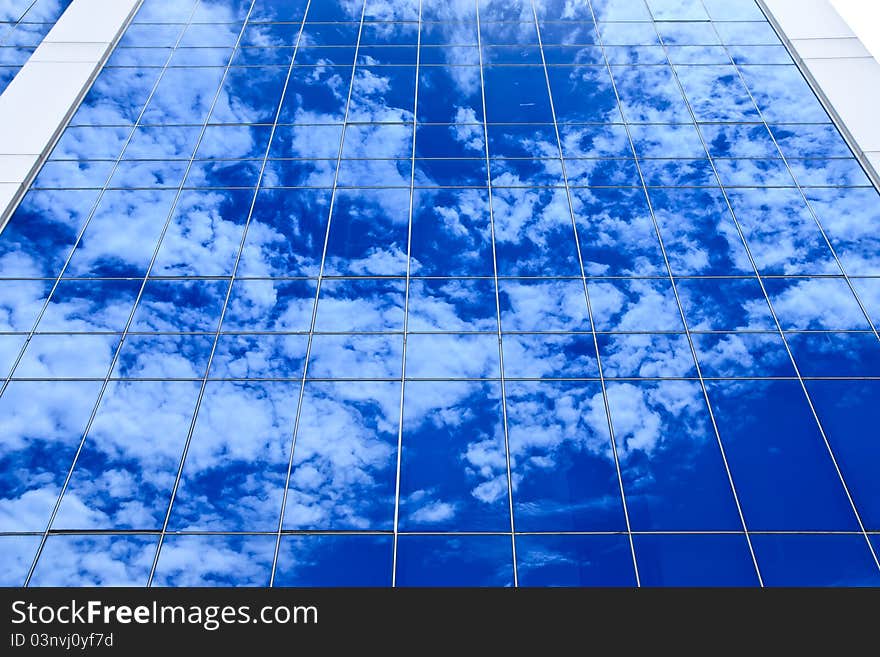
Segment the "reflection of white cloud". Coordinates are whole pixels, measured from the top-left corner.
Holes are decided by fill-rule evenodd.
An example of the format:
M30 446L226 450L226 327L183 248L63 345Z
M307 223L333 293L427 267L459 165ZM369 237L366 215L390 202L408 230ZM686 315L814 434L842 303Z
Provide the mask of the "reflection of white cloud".
M393 463L395 458L399 415L400 383L356 383L322 384L312 383L307 388L302 408L284 522L287 528L324 528L387 529L393 513Z
M23 585L31 564L32 560L40 541L40 536L8 536L0 538L0 586L7 587L17 587Z
M48 538L31 582L32 586L128 586L141 587L146 586L155 551L156 537L94 536L53 536Z
M484 138L483 129L474 109L470 107L459 107L456 112L455 119L455 125L451 126L450 131L456 140L470 150L482 153L484 148Z
M191 587L196 586L268 586L276 539L271 536L237 537L233 536L169 536L163 543L155 575L154 583L159 586Z

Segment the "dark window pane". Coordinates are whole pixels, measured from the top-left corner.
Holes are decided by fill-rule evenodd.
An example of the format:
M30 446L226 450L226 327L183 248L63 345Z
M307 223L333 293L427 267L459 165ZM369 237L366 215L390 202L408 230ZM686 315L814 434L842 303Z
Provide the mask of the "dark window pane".
M496 536L469 537L415 536L404 536L399 539L397 584L401 586L488 587L504 587L513 585L512 546L510 537Z
M507 388L508 416L514 495L515 524L518 531L623 531L626 526L601 386L597 383L508 383Z
M708 384L709 393L733 478L749 530L829 531L857 529L856 519L804 394L798 382L727 382Z
M759 582L748 544L744 535L645 535L634 537L635 546L642 586L701 587L729 586L733 587L756 586Z
M760 568L766 585L774 587L876 587L880 582L880 577L875 560L864 537L857 535L759 535L752 538Z
M636 586L631 548L626 536L529 536L517 536L518 577L520 586L533 587L631 587Z
M393 538L389 536L315 536L284 536L281 541L274 586L279 587L390 587L393 550Z

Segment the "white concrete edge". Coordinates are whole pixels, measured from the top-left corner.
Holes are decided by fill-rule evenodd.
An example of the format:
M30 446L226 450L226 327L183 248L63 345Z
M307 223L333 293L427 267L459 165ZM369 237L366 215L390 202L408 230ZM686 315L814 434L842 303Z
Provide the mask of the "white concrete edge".
M880 190L880 118L880 64L873 58L847 23L838 13L829 0L756 0L782 38L800 69L878 190Z
M0 97L0 232L4 228L109 57L143 0L74 0L57 22Z

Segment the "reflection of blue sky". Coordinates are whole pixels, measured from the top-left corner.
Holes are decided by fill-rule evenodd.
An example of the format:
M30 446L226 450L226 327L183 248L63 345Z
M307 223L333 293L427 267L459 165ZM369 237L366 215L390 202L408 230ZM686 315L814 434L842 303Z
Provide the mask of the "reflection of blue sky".
M302 536L284 536L281 541L274 585L282 587L379 586L389 586L391 582L393 539L389 536L332 536L306 535Z
M176 532L301 531L390 532L394 529L397 444L402 434L400 532L490 531L489 537L399 536L397 579L402 584L511 584L510 503L519 532L610 531L617 536L518 536L520 584L632 584L634 575L623 504L635 532L742 530L694 359L695 350L748 528L756 531L858 529L785 345L790 349L866 526L877 530L872 446L859 436L873 423L872 382L880 370L880 347L866 315L879 322L875 193L752 1L535 0L546 71L530 2L480 1L480 33L473 0L313 2L293 61L305 2L257 1L243 29L250 2L156 2L146 3L0 238L0 360L2 423L0 519L7 532L43 532L88 424L53 530L161 529L181 470L155 581L162 584L268 583L276 537L197 537ZM389 584L392 536L282 536L277 585ZM754 584L754 569L741 535L706 537L636 536L635 550L644 584ZM157 538L49 536L34 583L144 583ZM0 550L20 580L34 553L33 540L14 536ZM768 583L789 582L779 551L755 542ZM814 552L836 559L860 548L853 543ZM820 549L793 540L784 557ZM859 573L839 571L829 581L857 581Z
M643 586L660 587L714 586L740 587L757 585L757 578L748 544L742 535L659 535L655 536L636 536L634 540L639 560L639 572Z
M876 567L865 548L865 538L861 536L825 535L771 535L755 536L753 540L757 557L762 565L762 573L768 586L867 587L876 587L880 581Z
M407 536L399 538L397 582L399 586L463 586L504 587L513 585L513 569L510 538L499 536L446 537L442 536Z
M519 584L523 587L603 587L608 586L631 587L636 585L631 548L626 536L622 535L605 536L601 535L587 536L580 535L562 536L544 535L546 536L530 535L517 538L517 553Z

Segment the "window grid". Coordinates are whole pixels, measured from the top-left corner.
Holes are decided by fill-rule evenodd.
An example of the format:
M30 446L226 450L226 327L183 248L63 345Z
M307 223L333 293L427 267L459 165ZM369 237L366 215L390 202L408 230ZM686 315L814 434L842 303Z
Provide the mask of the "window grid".
M498 260L496 244L496 228L493 195L493 183L491 178L489 137L487 113L485 77L485 68L483 63L482 30L480 12L480 0L475 0L478 49L480 61L480 90L483 112L483 132L484 148L487 171L488 205L493 268L495 276L495 296L499 361L498 366L500 381L502 419L507 482L507 496L509 512L513 583L514 587L519 587L513 496L513 480L511 470L511 459L505 374L500 293L500 286L498 280Z
M276 129L293 124L297 126L307 125L292 121L287 123L280 120L293 71L310 67L316 70L321 66L296 61L305 26L333 26L340 23L308 21L309 2L299 26L295 45L277 49L291 55L274 122L247 123L214 122L213 110L224 87L226 76L235 69L254 68L254 65L238 66L239 56L245 48L238 47L249 25L271 25L262 21L244 20L229 24L240 28L236 47L224 49L226 67L188 66L187 69L223 69L224 75L203 123L150 123L142 120L167 71L179 69L173 58L179 50L196 51L180 44L188 27L198 23L192 19L198 14L199 2L189 10L188 22L179 24L175 44L170 48L155 46L150 49L168 51L163 66L147 66L161 70L134 124L118 124L127 132L122 151L116 159L88 160L91 163L110 163L110 172L102 186L33 186L33 190L73 190L97 189L100 196L91 205L88 216L57 277L9 276L1 279L0 284L50 282L51 289L30 331L0 329L0 341L8 337L11 344L15 339L25 339L11 369L0 373L2 379L1 397L13 382L51 382L52 381L102 382L100 393L53 510L48 527L42 532L0 532L0 537L39 537L39 547L27 575L29 585L48 539L65 536L158 536L158 542L147 582L153 585L166 537L221 536L274 536L274 556L271 558L270 584L276 584L276 570L283 567L284 538L297 536L388 536L392 541L391 585L396 585L398 576L398 537L510 537L514 586L521 584L519 569L527 563L516 556L517 537L563 536L626 536L637 577L639 578L637 557L641 549L632 538L641 536L742 536L747 543L760 585L764 583L758 564L764 562L759 550L752 547L752 536L860 536L866 539L875 566L880 567L872 540L878 539L873 523L863 522L857 504L861 498L854 496L844 477L848 466L840 466L826 434L821 413L814 405L808 385L821 381L877 381L880 376L849 376L843 366L803 370L814 354L805 348L803 360L794 341L813 336L829 340L842 336L855 339L879 338L869 298L858 292L879 277L865 274L862 270L852 274L845 263L850 256L836 248L834 235L827 231L814 207L808 189L856 189L854 182L842 184L829 178L817 184L816 180L803 180L796 167L810 161L853 159L840 152L825 156L792 157L777 138L776 124L765 115L740 67L755 63L740 56L742 45L728 43L724 38L716 48L723 51L728 65L732 66L752 106L754 106L758 121L699 121L681 80L676 66L684 65L694 68L719 65L718 62L675 61L681 47L666 41L655 20L648 25L657 34L657 44L651 47L662 52L663 63L641 64L632 67L668 71L683 99L691 121L681 123L638 123L630 120L625 107L618 123L570 123L557 119L551 70L574 69L574 66L608 70L619 104L621 104L614 75L620 69L614 43L603 43L603 30L599 29L594 42L581 44L601 51L602 63L560 64L548 61L547 46L541 39L544 24L566 24L565 21L546 21L540 17L534 1L529 3L530 19L533 19L537 44L510 43L511 45L541 56L539 62L513 63L502 58L502 64L491 59L506 46L494 43L483 44L483 26L490 25L492 29L503 25L480 16L482 6L476 1L476 14L471 17L476 21L475 49L478 62L453 68L422 59L422 54L447 47L435 46L422 41L423 30L441 24L424 18L421 0L418 4L418 20L400 21L415 27L415 66L409 63L398 68L415 74L413 121L379 122L350 120L352 96L360 70L389 69L398 64L374 63L361 57L361 37L368 25L388 25L370 18L367 11L372 2L365 0L359 20L346 23L351 27L357 26L357 40L351 66L326 65L351 74L342 122L315 125L341 126L332 184L322 187L271 187L263 177L272 162L317 162L314 158L273 158L272 143L277 141ZM240 188L253 193L232 275L177 275L153 272L154 266L182 194L190 190L228 190L230 187L188 186L188 175L184 174L178 183L163 188L176 193L144 277L81 276L68 267L105 193L129 189L155 190L157 188L115 186L110 183L139 127L154 125L167 128L181 125L197 128L200 134L189 158L139 160L137 162L186 162L186 171L203 162L254 162L260 168L255 182ZM414 531L410 526L401 527L401 467L403 458L404 406L408 382L499 382L502 397L500 412L503 415L504 457L506 462L507 506L510 514L510 531L449 530L449 531ZM685 382L698 384L708 408L715 436L744 530L700 530L674 531L631 527L617 442L614 435L615 412L609 407L607 383ZM714 395L708 385L718 382L786 382L799 384L859 525L859 530L818 530L806 527L794 530L747 527L734 482L738 467L729 465L710 397ZM236 382L236 383L291 382L299 384L299 396L277 531L185 530L169 525L203 398L208 383ZM532 531L531 529L513 527L520 511L515 509L514 469L509 435L508 390L509 384L532 383L551 390L554 383L589 382L601 385L604 416L609 426L621 498L627 515L626 531ZM188 381L201 385L161 530L154 529L113 529L110 526L91 529L54 526L54 521L108 384L119 381ZM390 529L297 529L283 525L295 468L294 453L298 434L300 433L303 401L307 386L313 383L386 382L400 384L399 419L396 426L396 479L394 492L394 519ZM558 189L565 192L566 213L571 221L579 275L543 275L541 272L511 273L501 268L493 194L519 188L494 178L494 166L500 173L511 162L559 162L560 172L557 182L543 187L534 181L520 184L527 191ZM258 196L265 190L327 189L331 198L318 275L263 277L250 271L238 271ZM420 190L466 190L467 188L486 192L491 227L492 275L433 275L433 272L415 271L414 223L416 214L416 195ZM573 195L579 190L632 190L645 194L665 267L665 274L635 275L601 275L588 270ZM663 243L667 228L660 226L651 197L660 190L707 189L717 191L734 221L737 237L743 243L752 272L735 274L695 274L674 263L669 246ZM360 190L408 190L406 265L397 275L342 272L330 268L331 225L343 194ZM791 189L803 202L823 241L836 271L806 271L782 272L760 264L753 253L754 238L749 238L727 191ZM216 330L184 330L184 327L162 330L138 330L133 321L140 308L146 285L157 282L215 282L227 285ZM123 331L77 329L75 327L53 330L51 325L39 326L57 297L64 300L59 290L61 283L131 281L141 284ZM274 285L283 282L308 282L314 288L309 325L297 330L259 330L261 327L224 327L236 282L267 282ZM582 286L589 322L577 330L540 326L537 330L529 330L503 319L503 286L531 282L572 282ZM321 323L322 288L329 288L329 283L398 282L402 291L402 328L334 328ZM649 330L648 328L613 327L600 310L595 318L591 296L599 290L596 286L616 282L669 282L682 325L681 329ZM455 328L414 324L419 311L416 305L416 287L432 282L486 282L494 286L494 319L497 329L456 330ZM653 185L642 171L642 163L683 161L681 157L650 157L638 151L632 130L651 126L694 126L714 182L700 185L683 184ZM731 324L731 329L700 324L688 310L678 288L691 283L724 281L758 282L762 300L772 313L773 327ZM474 377L421 375L415 366L408 372L408 351L417 355L418 347L409 348L411 336L498 336L498 375ZM227 376L212 367L220 340L227 337L301 336L308 340L301 376ZM731 181L723 181L716 163L731 162L761 162L764 158L758 157L726 157L712 152L702 126L756 126L766 129L776 155L773 156L793 180L783 187L764 180L761 186L731 184ZM114 349L110 369L105 377L32 376L22 364L28 348L39 339L53 336L107 336L120 338ZM778 316L775 307L779 301L768 291L768 284L811 281L835 282L846 286L867 323L840 324L837 330L830 325L798 325ZM202 375L190 378L173 378L170 373L163 377L138 376L115 371L126 343L134 338L169 336L174 338L203 337L211 341L210 352ZM420 120L419 94L422 70L441 70L440 67L475 70L479 67L482 123L433 123ZM362 376L342 377L338 371L332 376L311 367L316 355L311 348L316 337L383 337L401 341L399 376L377 377L374 372L351 372ZM550 112L543 122L494 123L488 119L487 86L484 76L488 68L537 71L539 66L547 87ZM517 366L512 360L506 367L506 343L523 337L587 337L591 341L597 374L566 376L562 371L527 377L521 371L511 372ZM779 338L794 371L789 375L776 374L767 369L742 375L713 371L711 374L702 370L709 358L698 345L702 338L730 336ZM660 375L640 371L638 376L628 376L622 371L605 371L605 359L614 360L610 338L679 337L687 341L686 349L695 368L692 374L675 375L667 371ZM271 130L263 157L206 159L199 155L199 147L209 126L264 126ZM343 151L349 126L395 125L413 130L409 157L347 157ZM632 157L580 158L566 154L561 131L572 126L618 125L624 128ZM483 134L480 157L419 157L417 149L421 141L419 130L423 126L476 127ZM494 154L490 136L493 126L552 126L553 137L549 141L558 155L541 153L539 157L521 157L509 154ZM638 169L639 180L626 186L582 185L570 178L567 165L591 160L631 162ZM445 161L485 162L486 184L468 187L460 185L424 186L417 176L418 167ZM348 186L339 180L343 163L359 162L378 165L380 162L401 162L409 167L409 184L402 180L398 186ZM332 57L335 46L309 46L309 58L318 49ZM826 124L800 122L787 125L794 130ZM372 52L396 47L382 44L363 46ZM53 158L50 162L83 162L81 158ZM717 19L705 23L720 37ZM105 71L136 67L105 65ZM133 24L149 25L136 17ZM871 190L870 181L858 183ZM771 63L768 66L791 66L790 64ZM595 22L595 13L591 5L590 13ZM116 55L129 48L117 48ZM528 25L525 21L517 21L517 25ZM645 3L647 13L652 3ZM334 163L333 157L324 161Z
M756 276L767 301L768 306L781 335L785 348L789 355L803 391L819 429L821 435L837 474L844 489L858 524L862 531L869 550L878 569L880 569L880 561L874 548L873 544L868 535L861 515L839 465L833 449L829 441L810 394L800 372L800 368L790 347L788 339L777 316L776 311L764 284L760 271L755 262L747 240L737 219L735 210L731 204L726 192L722 186L722 193L729 208L751 262L754 267ZM823 237L831 249L838 266L846 279L848 286L856 297L855 289L846 275L846 272L833 250L827 236L802 189L798 185L798 190L810 209L810 213L819 227ZM738 67L734 66L752 103L763 121L764 118ZM701 139L711 166L717 177L718 173L708 148L700 133ZM858 303L876 336L879 337L860 299L857 298ZM791 172L789 165L771 132L768 130L789 172ZM696 123L696 118L690 103L682 88L682 94ZM673 66L673 72L679 85L682 86L677 73ZM758 568L757 559L754 565ZM701 5L705 6L702 0L700 0ZM713 25L713 30L717 29ZM709 398L707 393L707 403ZM696 359L696 351L694 353Z
M82 436L79 446L73 459L69 470L61 489L49 520L46 533L43 538L28 575L25 586L29 584L48 537L48 530L54 523L59 509L83 448L88 439L91 428L99 409L110 380L111 375L125 341L127 330L131 325L149 278L149 273L158 255L162 240L173 215L173 208L182 192L182 188L178 188L177 195L168 214L164 227L155 247L147 272L143 279L137 298L122 333L119 344L115 351L110 367L104 380L90 417ZM222 79L212 102L212 109L218 98L222 89L223 81ZM158 79L150 94L155 92L159 85ZM199 138L201 139L207 126L203 125ZM134 129L126 142L126 148L134 134ZM118 168L122 154L120 154L120 158L116 162L113 169ZM144 106L142 112L146 112L149 105L149 100ZM55 284L56 289L61 280L61 276ZM183 37L184 31L181 31L178 40ZM193 151L193 157L198 147L198 143ZM196 5L193 5L193 14L196 10ZM192 166L192 159L190 159L188 166ZM157 549L157 553L161 546L161 542ZM100 197L95 204L100 203ZM138 126L135 122L135 131ZM23 351L19 358L20 363ZM73 256L73 250L70 255Z
M337 201L337 186L345 143L346 127L350 109L352 96L356 81L357 70L355 66L352 70L345 103L345 107L333 181L320 266L316 286L315 299L312 310L302 378L299 393L287 475L283 493L276 543L275 553L270 578L270 585L275 583L277 565L277 557L279 552L293 468L300 428L302 409L312 350L319 303L331 231L334 208ZM368 0L364 0L356 40L355 53L359 50L364 24L364 19ZM304 26L312 0L308 0L303 24ZM279 105L279 115L282 110Z
M62 268L62 272L54 281L53 286L46 299L23 346L14 363L11 371L13 372L18 366L33 336L34 331L44 315L52 297L60 282L64 270L66 269L73 254L73 249L72 249ZM60 501L61 494L59 494L59 498L54 507L46 528L26 577L24 584L28 585L32 576L45 544L48 532L51 528L52 523ZM161 73L152 88L148 99L141 110L135 123L125 142L126 147L132 137L140 119L146 110L149 101L159 84L161 77ZM76 243L78 244L89 223L100 200L100 194L91 207L89 215L77 237ZM5 393L10 379L5 379L0 390L0 397ZM115 161L115 166L121 161L122 151L119 156ZM179 31L178 41L183 35L185 27ZM69 479L69 475L73 468L72 463L67 479L65 479L65 486ZM85 432L83 438L80 444L80 450L85 438ZM94 405L96 410L100 400ZM108 176L107 183L109 182L111 176ZM195 12L195 4L192 11ZM170 54L166 63L170 60Z
M819 218L811 202L793 171L783 150L780 146L773 132L768 129L768 133L786 168L794 181L800 195L814 220L819 228L822 237L847 283L848 286L876 337L880 340L880 335L865 306L857 290L850 279L846 269L838 256L837 252ZM761 110L746 82L739 68L734 61L726 44L722 44L725 52L729 56L748 95L755 107L762 122L767 123ZM717 27L713 24L712 29L718 34ZM712 159L707 147L707 156ZM735 214L732 207L731 212ZM877 565L880 567L880 560Z
M597 364L609 434L623 510L627 529L627 535L631 552L636 585L641 586L639 570L627 504L623 478L617 448L617 442L608 399L606 380L602 363L602 357L593 314L593 308L586 276L572 197L565 161L564 152L556 115L551 83L548 70L537 12L534 2L529 0L534 17L537 38L541 56L547 88L551 114L554 121L554 129L568 206L583 284L585 298L597 360Z
M655 231L657 235L666 268L668 272L676 305L682 321L691 353L693 357L702 392L705 400L711 422L718 444L739 517L742 524L759 584L763 587L763 580L740 503L739 498L727 460L725 449L719 433L714 411L702 375L702 371L693 338L690 333L689 323L680 298L677 285L654 209L653 202L650 195L641 166L638 153L627 120L627 112L621 107L629 143L634 156ZM620 105L622 105L616 83L613 70L606 56L606 61L611 79L612 87ZM594 12L591 1L590 10ZM599 40L601 45L602 39L600 35Z

